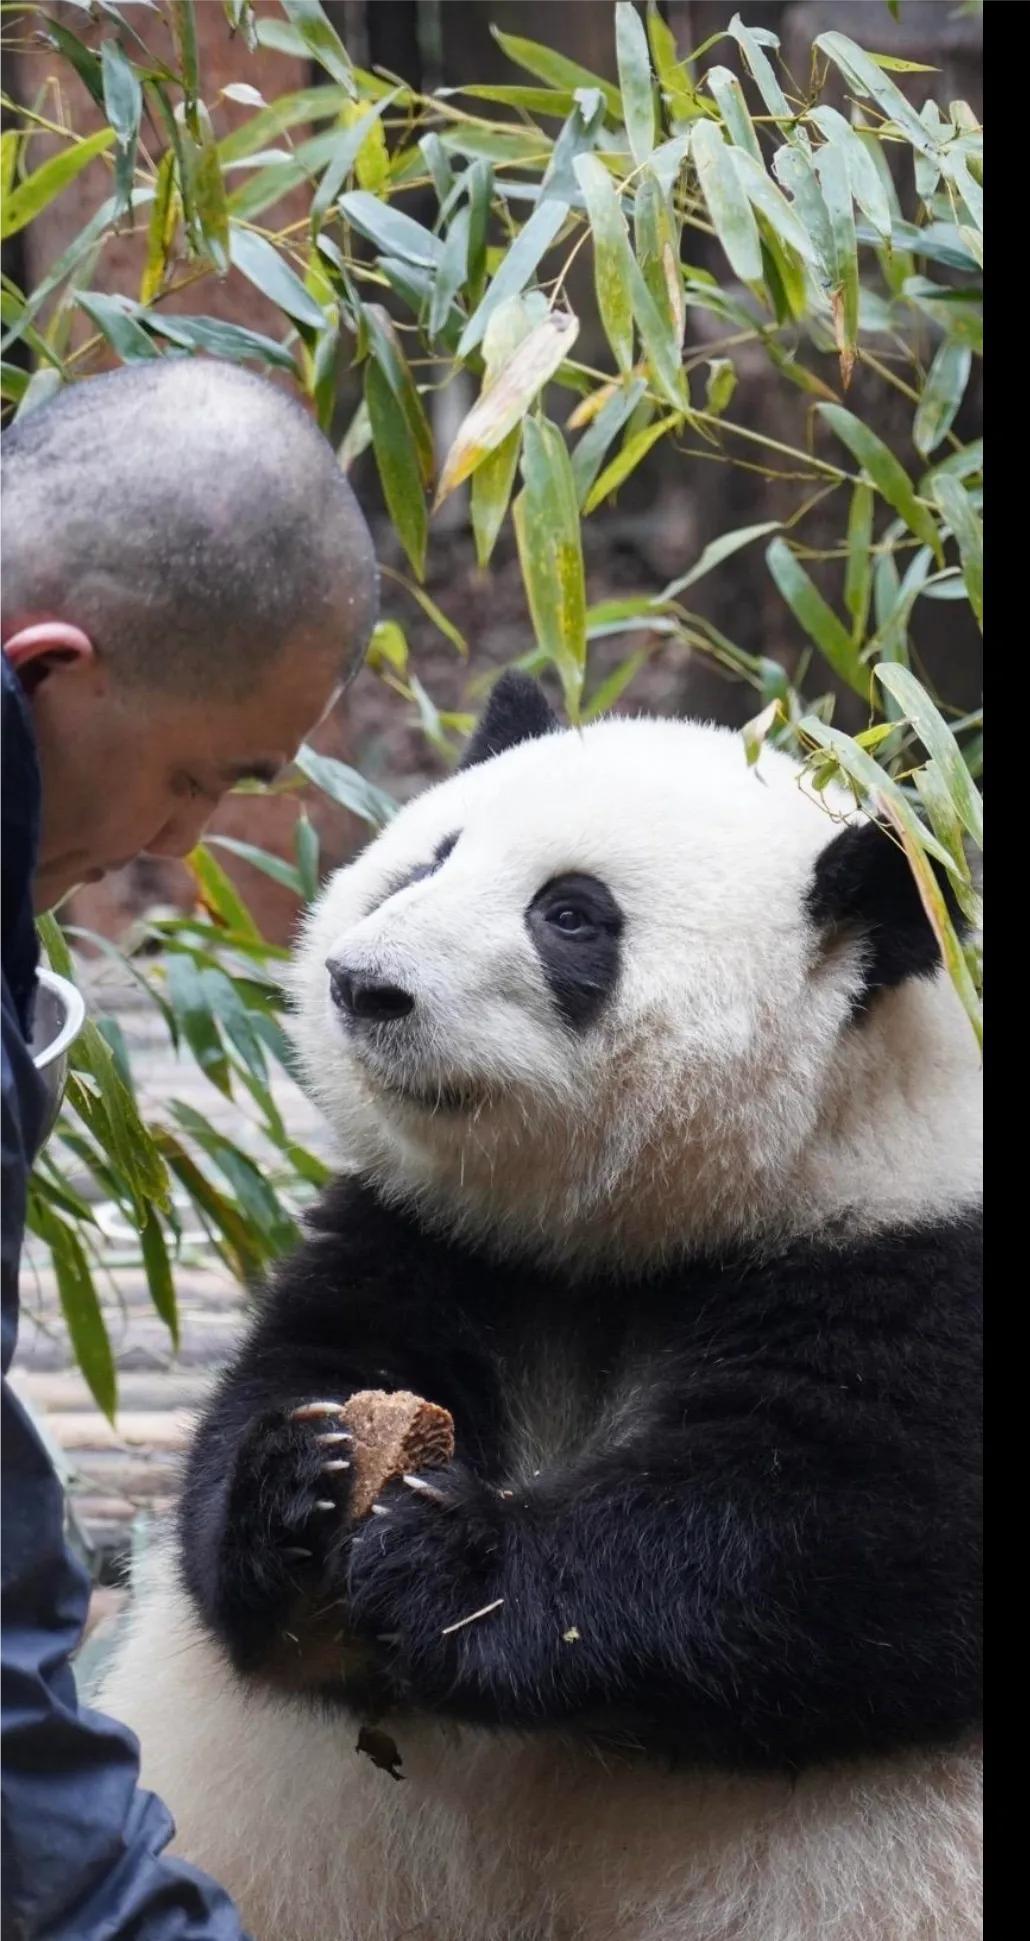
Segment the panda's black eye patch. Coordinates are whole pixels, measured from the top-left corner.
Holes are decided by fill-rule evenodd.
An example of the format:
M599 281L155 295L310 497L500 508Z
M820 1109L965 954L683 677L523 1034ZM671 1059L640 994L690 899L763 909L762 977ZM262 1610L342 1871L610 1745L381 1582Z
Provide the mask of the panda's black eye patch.
M430 861L414 868L389 883L380 902L386 901L401 890L419 881L429 878L437 872L453 851L459 839L460 830L445 837L437 846Z
M597 878L583 874L570 874L550 880L538 893L527 910L525 920L560 1015L574 1028L582 1028L593 1021L616 985L619 969L619 941L623 925L622 912L607 886Z

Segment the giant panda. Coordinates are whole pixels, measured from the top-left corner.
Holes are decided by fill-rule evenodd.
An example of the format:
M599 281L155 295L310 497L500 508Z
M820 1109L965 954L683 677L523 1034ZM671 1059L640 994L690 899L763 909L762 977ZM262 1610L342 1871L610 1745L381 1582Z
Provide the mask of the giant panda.
M513 674L499 682L460 771L416 800L323 893L295 958L296 1036L310 1083L340 1138L341 1171L273 1282L196 1432L174 1536L138 1586L130 1636L100 1698L140 1735L144 1776L175 1813L178 1850L226 1884L258 1941L964 1941L979 1934L978 1565L979 1058L900 850L848 799L813 795L792 759L768 748L752 770L732 732L678 721L622 718L561 730L535 685ZM413 1390L452 1411L458 1442L451 1467L397 1481L349 1535L347 1441L334 1407L364 1387Z

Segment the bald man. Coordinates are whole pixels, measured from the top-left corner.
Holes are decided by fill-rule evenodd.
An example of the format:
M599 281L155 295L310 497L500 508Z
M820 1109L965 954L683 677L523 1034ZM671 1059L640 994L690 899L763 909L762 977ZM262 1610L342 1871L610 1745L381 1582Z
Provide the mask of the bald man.
M173 1830L166 1809L138 1787L137 1744L123 1728L79 1707L68 1659L81 1637L89 1586L64 1547L62 1491L43 1446L5 1378L15 1346L27 1176L40 1134L42 1095L28 1049L37 959L33 914L140 853L182 857L193 847L223 794L245 776L272 781L360 664L376 614L376 570L369 532L331 449L299 404L257 378L219 363L165 357L78 384L3 432L2 1279L3 1579L3 1932L6 1940L239 1941L240 1920L218 1887L163 1853Z

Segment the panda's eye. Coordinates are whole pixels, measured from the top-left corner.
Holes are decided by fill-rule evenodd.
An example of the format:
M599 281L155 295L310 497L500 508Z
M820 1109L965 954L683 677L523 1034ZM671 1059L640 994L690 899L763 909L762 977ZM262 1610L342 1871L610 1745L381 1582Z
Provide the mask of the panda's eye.
M592 927L589 918L582 910L571 904L560 904L548 912L547 920L564 933L570 935Z

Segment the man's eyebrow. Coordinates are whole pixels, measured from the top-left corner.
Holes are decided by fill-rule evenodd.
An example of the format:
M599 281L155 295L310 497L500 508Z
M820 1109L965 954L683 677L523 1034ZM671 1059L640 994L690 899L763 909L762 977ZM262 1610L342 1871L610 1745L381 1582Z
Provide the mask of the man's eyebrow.
M275 757L248 762L227 764L222 772L229 786L242 781L252 780L269 785L275 782L285 765L283 759Z

